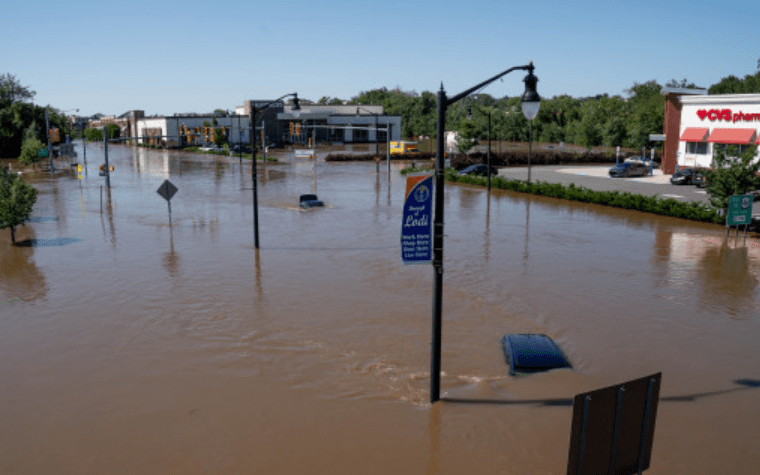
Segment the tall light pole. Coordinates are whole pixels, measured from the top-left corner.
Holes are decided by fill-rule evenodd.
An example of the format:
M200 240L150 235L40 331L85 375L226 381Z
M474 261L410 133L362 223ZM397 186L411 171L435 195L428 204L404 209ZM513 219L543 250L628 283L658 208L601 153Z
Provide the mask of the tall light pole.
M253 192L253 209L254 231L254 240L256 249L260 249L259 240L258 211L257 176L256 149L256 132L255 128L256 120L256 113L261 112L285 98L292 96L294 104L291 111L300 111L299 101L296 93L290 93L284 95L277 99L267 103L257 109L255 103L251 102L250 118L252 153L252 170Z
M449 106L511 72L519 69L528 71L531 78L534 67L532 62L527 65L513 67L475 86L448 99L442 83L438 93L437 142L435 178L433 249L434 286L433 291L432 326L431 365L431 387L430 402L434 403L440 399L442 312L443 264L444 206L444 187L445 183L444 168L444 132L446 112ZM526 90L523 98L528 97L529 87L535 88L536 81L526 81ZM529 97L538 100L538 95L534 89Z

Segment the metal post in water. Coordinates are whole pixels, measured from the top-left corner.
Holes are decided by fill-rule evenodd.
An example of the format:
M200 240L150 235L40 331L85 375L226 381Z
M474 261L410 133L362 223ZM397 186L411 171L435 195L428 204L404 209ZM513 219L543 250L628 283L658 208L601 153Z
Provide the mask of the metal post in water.
M387 124L387 135L386 140L387 144L386 145L387 147L386 152L387 158L388 180L390 180L391 169L390 160L391 159L390 155L390 145L392 129L392 125L389 121Z
M46 108L45 112L46 132L47 148L49 156L50 162L50 169L51 175L54 171L54 167L53 156L50 143L50 135L49 118L48 111Z
M106 178L106 185L109 190L110 188L110 174L108 158L108 141L106 131L106 127L103 127L104 149L105 166L104 171Z

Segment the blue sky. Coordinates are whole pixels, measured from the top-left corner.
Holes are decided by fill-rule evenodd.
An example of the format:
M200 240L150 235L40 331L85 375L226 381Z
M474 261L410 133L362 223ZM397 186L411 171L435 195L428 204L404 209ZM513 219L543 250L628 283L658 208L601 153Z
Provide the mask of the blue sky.
M339 0L324 2L293 0L261 2L257 0L216 2L145 0L118 2L26 0L5 3L0 14L0 73L13 73L21 83L36 91L35 103L64 109L80 109L80 114L119 114L131 109L143 109L148 115L232 109L247 99L273 99L290 92L315 101L324 96L349 99L364 91L382 87L436 92L442 83L451 96L511 67L533 60L539 80L538 89L543 98L564 94L579 97L600 94L621 95L636 82L687 78L705 88L732 74L740 77L755 73L760 52L760 8L751 1L639 1L631 4L611 1L556 1L518 2L487 0L425 2L388 0L370 2ZM519 95L523 92L522 71L516 71L482 91L497 97Z

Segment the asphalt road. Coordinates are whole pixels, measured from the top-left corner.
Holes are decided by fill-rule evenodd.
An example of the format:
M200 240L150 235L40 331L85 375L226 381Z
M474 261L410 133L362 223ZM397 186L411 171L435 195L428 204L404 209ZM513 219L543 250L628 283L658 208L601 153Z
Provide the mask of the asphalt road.
M531 170L531 180L569 185L573 183L577 186L600 191L609 191L616 190L645 195L676 199L680 201L691 201L708 202L708 196L704 190L691 185L681 186L670 184L670 175L663 175L661 170L655 169L653 176L630 178L610 178L608 174L610 166L573 166L559 165L555 166L534 166ZM526 180L528 173L528 167L511 167L499 169L499 176L507 178Z

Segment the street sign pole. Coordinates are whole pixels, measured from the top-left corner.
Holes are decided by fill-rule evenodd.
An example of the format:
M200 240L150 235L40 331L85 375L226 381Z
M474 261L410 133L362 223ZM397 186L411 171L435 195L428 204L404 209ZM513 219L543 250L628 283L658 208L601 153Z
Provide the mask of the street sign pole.
M157 193L161 196L167 201L169 217L169 222L170 226L172 225L171 216L171 205L170 200L175 194L179 189L174 185L167 179L158 187Z

